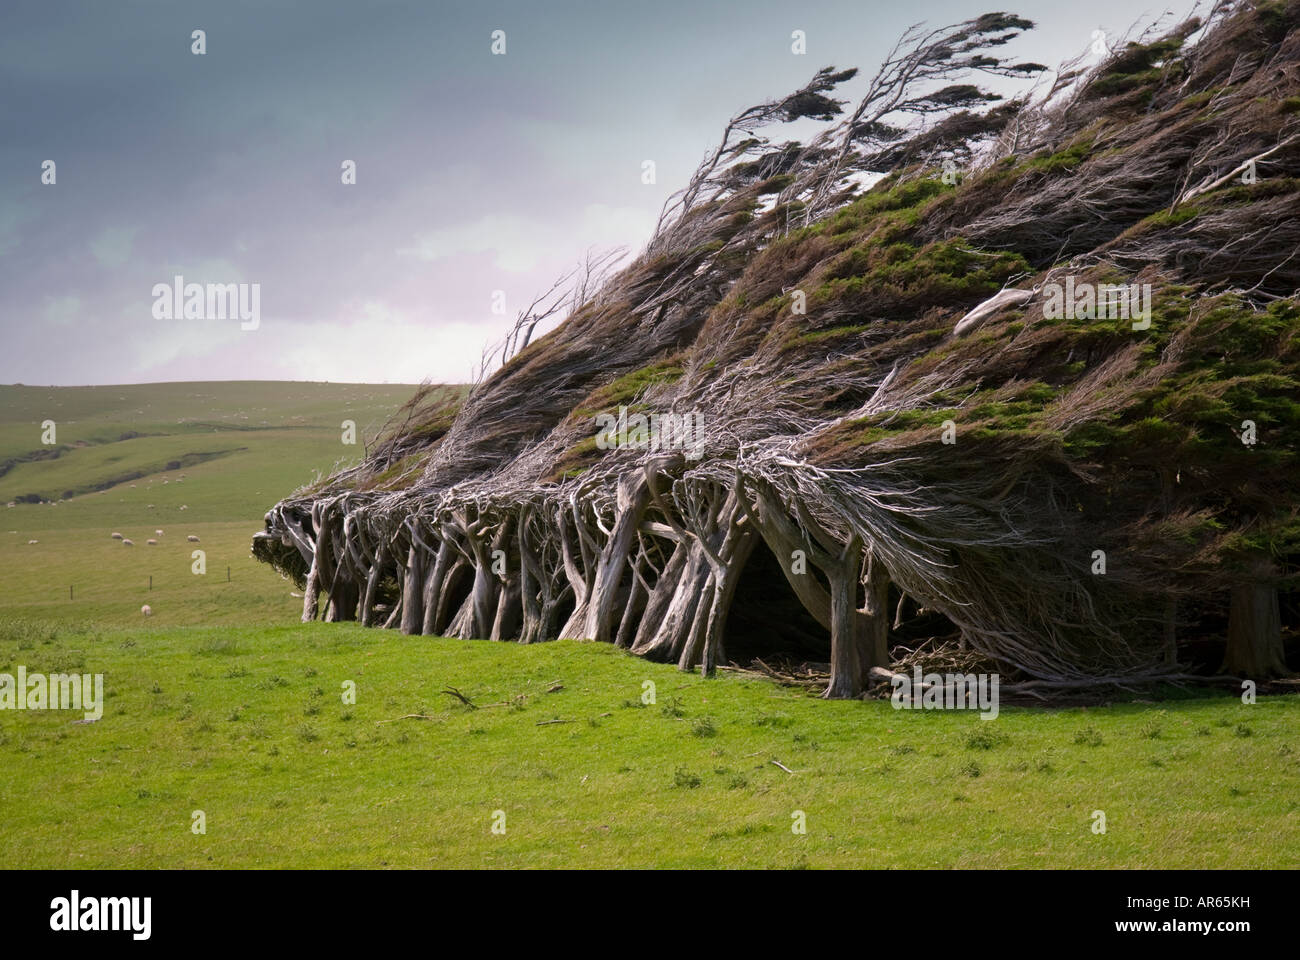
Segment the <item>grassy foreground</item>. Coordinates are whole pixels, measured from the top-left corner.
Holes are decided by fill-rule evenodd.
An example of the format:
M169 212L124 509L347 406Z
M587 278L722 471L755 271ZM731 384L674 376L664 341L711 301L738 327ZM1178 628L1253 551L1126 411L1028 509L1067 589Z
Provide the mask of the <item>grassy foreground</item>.
M887 702L824 702L737 674L709 681L599 645L563 642L534 646L412 637L349 625L275 627L98 629L9 619L0 635L0 669L104 672L107 709L96 724L59 711L0 713L0 855L10 865L32 867L1091 867L1300 866L1300 752L1295 741L1300 702L1288 696L1248 705L1224 695L1088 709L1004 709L998 719L984 722L974 713L893 711ZM440 691L455 686L479 707L474 710ZM190 830L196 809L206 816L206 835ZM341 702L346 681L356 683L356 705ZM1091 832L1097 809L1107 816L1106 834ZM641 702L647 679L655 684L655 704ZM804 813L807 834L794 833L796 810Z

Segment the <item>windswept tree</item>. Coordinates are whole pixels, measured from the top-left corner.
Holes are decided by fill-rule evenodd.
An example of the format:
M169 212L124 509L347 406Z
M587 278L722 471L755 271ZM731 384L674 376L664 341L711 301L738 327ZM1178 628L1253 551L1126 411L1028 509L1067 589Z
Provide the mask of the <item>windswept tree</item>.
M795 92L739 111L684 188L668 201L647 249L615 273L596 257L523 310L464 401L426 387L399 415L363 460L275 505L253 551L305 585L303 619L358 620L424 634L529 641L585 636L701 672L783 656L829 665L825 695L855 698L902 665L943 663L1000 672L1026 693L1205 676L1181 639L1220 632L1225 671L1262 680L1286 671L1284 633L1296 629L1300 533L1296 491L1300 454L1300 191L1300 7L1242 0L1163 31L1120 42L1088 70L1069 62L1047 77L1039 65L998 55L1030 22L1004 13L905 34L872 78L828 66ZM1146 291L1146 310L1120 314L1100 291ZM980 82L1037 76L1033 88L1006 100ZM1092 292L1079 310L1057 310L1066 290ZM793 125L824 124L803 141L777 135ZM960 182L941 176L944 159L967 168Z

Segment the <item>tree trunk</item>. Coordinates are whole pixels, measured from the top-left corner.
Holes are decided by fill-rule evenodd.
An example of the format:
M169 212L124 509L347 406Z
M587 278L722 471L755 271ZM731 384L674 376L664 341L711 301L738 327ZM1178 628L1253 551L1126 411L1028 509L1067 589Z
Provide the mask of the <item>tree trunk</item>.
M829 699L854 699L861 694L866 672L858 638L856 598L861 551L861 543L855 535L841 554L836 565L826 571L831 585L831 675L829 685L822 697Z
M374 609L379 581L382 577L388 558L388 546L382 545L376 552L367 577L366 586L361 609L361 621L364 626L374 626Z
M889 665L888 639L889 625L888 596L890 578L884 565L873 550L869 563L865 585L865 603L858 619L856 629L858 634L862 673L865 682L871 668L876 666L885 667Z
M1231 595L1227 643L1222 671L1258 680L1288 673L1281 636L1279 600L1271 566L1267 560L1259 559L1253 563L1254 579L1233 585Z
M615 599L625 571L629 567L628 558L650 496L649 488L642 473L633 473L620 479L616 496L617 516L613 529L600 554L583 632L586 638L609 643L612 639Z
M409 635L421 633L423 617L424 558L422 550L413 538L408 554L402 590L402 611L400 628L402 633Z
M322 567L327 561L327 552L329 548L329 525L321 522L318 529L313 557L304 592L302 622L313 622L318 615L320 587L324 573Z
M436 622L439 606L439 596L451 562L452 548L448 541L442 540L439 545L435 561L423 587L422 605L423 609L423 619L421 630L422 635L435 635L437 626Z

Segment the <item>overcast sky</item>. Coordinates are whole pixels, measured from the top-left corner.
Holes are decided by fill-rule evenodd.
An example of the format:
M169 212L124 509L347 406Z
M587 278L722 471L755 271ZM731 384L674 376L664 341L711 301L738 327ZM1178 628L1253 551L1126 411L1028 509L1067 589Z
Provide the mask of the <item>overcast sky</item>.
M643 245L666 196L682 184L736 109L798 87L823 65L872 69L910 22L949 23L998 8L985 2L621 0L489 2L237 2L0 0L0 382L84 384L213 379L283 379L375 382L462 381L510 319L492 313L493 291L502 290L510 316L589 249ZM1098 27L1113 35L1167 8L1110 0L1071 4L1035 0L1008 7L1040 24L1007 53L1051 65L1088 48ZM260 283L260 327L244 331L237 320L155 319L153 287L180 274L190 283ZM791 32L806 32L807 54L791 53ZM506 55L491 54L492 31L505 31ZM356 185L340 182L345 160L356 161ZM206 31L206 54L191 53L195 29ZM644 160L656 163L656 184L641 183ZM46 160L56 162L54 185L40 182Z

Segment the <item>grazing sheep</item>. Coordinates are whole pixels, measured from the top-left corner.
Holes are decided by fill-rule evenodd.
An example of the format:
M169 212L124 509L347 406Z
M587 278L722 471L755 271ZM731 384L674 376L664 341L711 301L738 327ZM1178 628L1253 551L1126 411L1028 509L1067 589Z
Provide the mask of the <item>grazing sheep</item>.
M147 604L142 606L141 611L142 614L147 617L152 615L152 611L151 607Z
M28 545L34 545L38 544L39 541L35 539L31 539L28 541Z
M146 542L147 545L157 545L158 541L154 538L149 538Z
M155 531L155 535L159 537L160 537L164 534L162 529L156 529Z
M111 538L115 540L123 540L123 535L119 532L111 532Z
M183 511L188 509L188 505L182 505L178 508Z
M189 542L196 543L200 542L200 538L195 535L187 535L187 541Z
M134 546L134 542L128 538L124 538L121 543L125 546Z
M15 501L11 501L6 504L7 508L12 508L16 506L16 502Z

